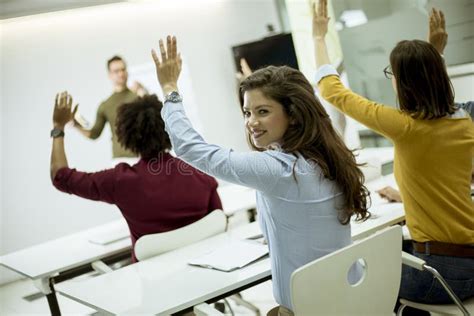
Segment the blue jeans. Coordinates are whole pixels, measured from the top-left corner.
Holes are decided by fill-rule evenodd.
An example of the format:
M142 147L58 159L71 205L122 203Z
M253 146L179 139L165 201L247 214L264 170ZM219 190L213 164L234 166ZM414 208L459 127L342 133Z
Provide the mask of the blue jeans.
M407 252L426 261L426 264L436 269L447 282L459 298L463 300L474 296L474 258L455 257L435 255L428 255L414 251L411 241L403 241L403 251ZM399 293L399 297L413 301L430 304L437 304L454 303L440 283L430 272L422 271L403 265L402 270L402 279Z

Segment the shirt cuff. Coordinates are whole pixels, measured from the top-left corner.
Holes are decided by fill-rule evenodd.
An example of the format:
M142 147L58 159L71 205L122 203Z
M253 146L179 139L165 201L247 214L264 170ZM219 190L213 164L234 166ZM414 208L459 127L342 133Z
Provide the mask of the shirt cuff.
M184 111L183 103L179 102L174 103L176 102L167 101L164 105L162 111L162 117L165 121L165 119L174 112L179 111Z
M315 77L317 85L324 77L332 75L336 75L339 76L336 69L331 65L329 64L324 64L326 65L322 65L317 71Z

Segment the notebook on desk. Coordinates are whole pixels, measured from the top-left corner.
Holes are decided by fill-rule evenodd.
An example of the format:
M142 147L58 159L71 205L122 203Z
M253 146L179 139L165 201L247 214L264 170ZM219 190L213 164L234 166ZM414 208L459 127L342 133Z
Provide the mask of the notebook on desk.
M230 272L244 267L249 264L265 256L269 253L268 246L258 242L245 240L233 240L232 242L202 256L189 261L188 264L201 267L218 270L226 272Z
M127 226L121 224L119 225L115 225L100 232L90 236L88 239L88 241L94 244L102 245L106 245L129 237L130 235L129 231Z

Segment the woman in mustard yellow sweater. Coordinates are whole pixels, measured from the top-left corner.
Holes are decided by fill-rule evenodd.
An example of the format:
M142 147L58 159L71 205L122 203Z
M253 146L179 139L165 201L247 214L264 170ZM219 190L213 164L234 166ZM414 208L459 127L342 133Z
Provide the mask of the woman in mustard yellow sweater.
M461 300L474 296L474 205L470 195L470 185L474 144L474 126L468 113L461 109L457 109L454 103L454 93L441 55L430 43L418 40L399 42L390 54L390 66L383 70L391 80L398 97L398 108L386 106L359 96L343 86L335 69L330 65L325 41L328 25L327 0L321 0L318 9L313 18L313 33L318 71L317 80L321 96L341 111L375 131L392 140L395 149L394 172L404 204L407 225L414 242L404 243L404 249L421 258L441 273ZM403 266L400 296L411 300L428 303L448 303L452 302L437 280L430 274ZM441 12L433 10L430 29L445 22Z

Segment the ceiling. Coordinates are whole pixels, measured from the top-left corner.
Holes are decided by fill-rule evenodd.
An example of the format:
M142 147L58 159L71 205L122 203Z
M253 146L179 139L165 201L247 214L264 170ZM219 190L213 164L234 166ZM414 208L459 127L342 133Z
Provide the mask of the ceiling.
M31 15L49 12L51 12L86 7L121 2L126 2L126 0L0 0L0 20Z

